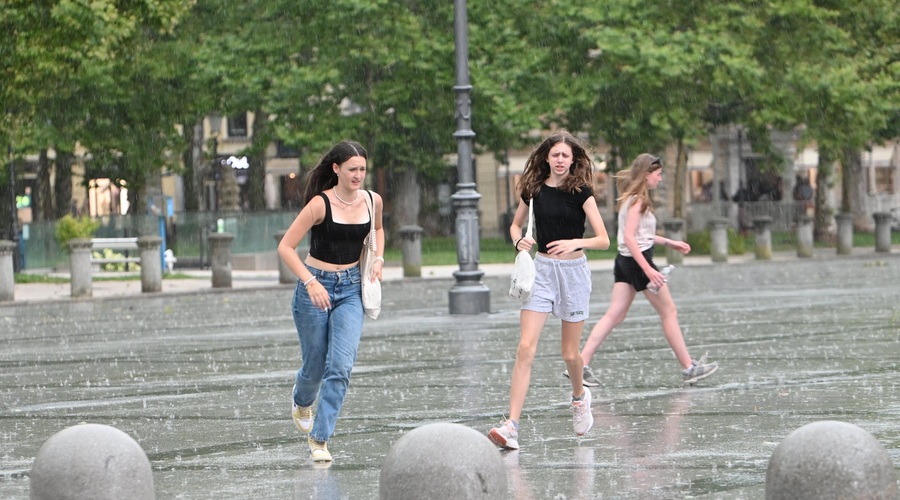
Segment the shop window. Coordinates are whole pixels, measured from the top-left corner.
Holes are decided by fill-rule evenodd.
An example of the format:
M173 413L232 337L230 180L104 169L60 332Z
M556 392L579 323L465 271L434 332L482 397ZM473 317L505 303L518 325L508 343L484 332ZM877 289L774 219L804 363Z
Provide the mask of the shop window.
M244 138L248 136L247 113L242 113L237 115L228 117L227 119L228 133L228 137L235 138Z
M690 180L691 201L695 203L710 203L713 199L713 170L709 168L707 169L697 169L689 171Z
M887 166L883 167L875 167L869 170L871 178L870 186L873 188L873 194L895 194L895 167L891 166Z

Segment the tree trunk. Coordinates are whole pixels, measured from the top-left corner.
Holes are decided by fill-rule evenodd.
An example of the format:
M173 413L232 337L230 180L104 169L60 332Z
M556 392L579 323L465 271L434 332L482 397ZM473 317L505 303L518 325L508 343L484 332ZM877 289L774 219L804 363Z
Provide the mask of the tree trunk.
M72 197L73 190L72 181L72 165L74 161L74 154L71 152L65 152L56 147L56 160L54 192L55 194L54 219L58 219L69 213L76 211L80 207L74 207Z
M53 207L54 203L53 192L51 181L51 164L48 157L48 153L46 149L42 149L39 154L38 163L38 169L36 183L37 192L35 197L38 203L34 207L34 221L51 220L55 214Z
M842 172L842 210L851 213L853 217L853 225L855 230L861 232L871 232L875 230L872 222L866 213L864 200L868 193L862 162L861 153L857 150L850 148L845 148L842 152L841 158Z
M182 153L182 160L184 167L184 171L182 177L184 193L184 198L185 210L189 212L194 212L199 211L201 205L202 195L202 180L198 175L200 168L200 152L202 133L198 136L197 132L198 128L203 126L198 123L193 126L187 126L183 127L183 137L188 147Z
M678 137L677 142L677 152L674 179L673 206L672 216L675 218L683 218L684 206L684 184L687 159L687 155L682 137Z
M825 242L829 239L829 229L832 216L832 209L828 205L827 193L833 184L833 175L832 160L830 152L824 148L820 148L818 161L814 204L815 202L814 225L814 237L816 241Z
M249 208L251 212L262 212L266 210L265 201L266 150L271 138L269 133L269 115L261 110L256 110L253 125L252 144L251 148L253 152L249 158L248 186Z

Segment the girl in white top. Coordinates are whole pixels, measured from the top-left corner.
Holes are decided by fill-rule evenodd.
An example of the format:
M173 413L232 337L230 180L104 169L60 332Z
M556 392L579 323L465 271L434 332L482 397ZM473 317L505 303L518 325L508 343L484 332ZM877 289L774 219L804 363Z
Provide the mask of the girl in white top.
M678 320L676 308L664 276L653 262L653 245L663 245L685 254L692 250L688 243L669 239L656 235L656 222L649 190L657 187L662 180L662 166L659 158L648 154L640 154L629 167L617 174L617 186L621 194L618 199L619 207L617 254L614 269L614 283L607 312L593 328L581 353L587 383L594 377L589 366L591 358L611 331L624 320L637 292L643 291L645 296L660 316L664 335L682 367L683 382L691 384L714 373L718 367L717 363L706 364L705 356L698 361L693 360L689 354ZM647 288L651 283L659 293L651 293Z

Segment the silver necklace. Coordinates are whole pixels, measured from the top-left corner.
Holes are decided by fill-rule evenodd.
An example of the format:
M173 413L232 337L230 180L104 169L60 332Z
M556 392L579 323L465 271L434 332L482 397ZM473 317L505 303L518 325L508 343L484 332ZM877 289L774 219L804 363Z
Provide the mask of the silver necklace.
M337 193L336 189L333 188L333 193L336 198L342 203L347 206L349 206L355 203L359 200L359 191L356 191L356 197L352 202L348 202L342 199Z

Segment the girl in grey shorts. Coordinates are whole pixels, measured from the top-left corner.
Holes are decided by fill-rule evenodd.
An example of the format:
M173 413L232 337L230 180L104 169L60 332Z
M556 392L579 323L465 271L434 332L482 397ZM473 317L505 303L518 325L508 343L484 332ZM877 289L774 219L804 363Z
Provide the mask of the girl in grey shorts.
M575 137L564 131L549 136L530 155L518 187L521 199L509 231L517 251L530 251L536 244L537 254L535 259L536 279L532 295L523 305L520 312L520 337L511 381L509 418L498 427L490 430L488 436L499 447L518 450L518 425L530 381L531 369L541 332L551 312L561 320L562 352L568 371L576 375L572 380L573 429L578 436L584 435L594 425L590 409L591 394L583 385L581 375L583 370L579 347L584 322L588 315L591 281L583 249L606 249L609 245L609 239L592 192L592 162L588 153ZM532 199L537 239L524 238L522 234ZM596 237L584 238L585 221L590 223Z

